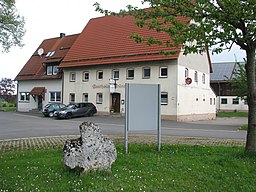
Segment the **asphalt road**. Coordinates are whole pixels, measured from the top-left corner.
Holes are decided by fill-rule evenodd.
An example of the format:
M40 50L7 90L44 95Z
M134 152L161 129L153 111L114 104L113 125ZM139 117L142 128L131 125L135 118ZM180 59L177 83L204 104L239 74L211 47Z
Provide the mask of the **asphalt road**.
M43 117L42 114L34 113L2 112L0 112L0 140L34 137L69 135L79 135L79 125L85 121L93 122L99 125L104 134L115 135L124 135L124 126L125 118L117 116L99 116L75 118L68 120L59 120ZM214 138L239 139L245 140L246 136L246 131L238 131L238 128L242 125L247 123L247 118L217 118L217 120L206 121L186 122L162 121L162 125L161 132L163 136L203 137ZM147 135L157 134L153 131L135 132L131 132L130 134Z

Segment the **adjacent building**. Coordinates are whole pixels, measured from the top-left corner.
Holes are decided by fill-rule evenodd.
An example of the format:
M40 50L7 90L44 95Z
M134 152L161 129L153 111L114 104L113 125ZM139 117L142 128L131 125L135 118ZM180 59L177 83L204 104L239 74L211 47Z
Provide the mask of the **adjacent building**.
M21 70L15 79L18 83L17 84L17 111L26 112L32 110L41 110L42 106L50 102L63 102L63 94L62 90L63 86L62 75L62 71L59 67L59 65L78 36L78 34L74 35L66 36L62 32L59 37L44 40L39 46L37 50L33 54Z
M238 65L237 62L223 62L219 63L212 63L213 71L213 72L210 76L210 84L212 88L217 96L217 100L216 105L217 111L222 111L226 112L231 111L248 111L248 108L247 101L237 97L235 89L236 89L231 83L234 76L234 71L238 69ZM244 64L244 61L239 63Z

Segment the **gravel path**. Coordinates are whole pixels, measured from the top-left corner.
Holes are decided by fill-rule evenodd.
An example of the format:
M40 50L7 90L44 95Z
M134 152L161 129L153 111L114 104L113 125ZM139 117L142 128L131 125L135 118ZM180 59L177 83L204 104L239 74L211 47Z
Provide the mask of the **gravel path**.
M25 138L10 140L0 140L0 153L10 151L14 151L34 149L57 148L62 148L66 140L77 138L80 137L77 135L72 135L68 136L61 136L45 137ZM162 136L161 141L162 144L169 144L192 145L196 145L219 146L245 146L245 140L223 139L206 138L184 137L166 136ZM140 136L130 135L129 138L129 143L157 143L157 136ZM124 143L124 137L120 136L114 136L108 135L115 143Z

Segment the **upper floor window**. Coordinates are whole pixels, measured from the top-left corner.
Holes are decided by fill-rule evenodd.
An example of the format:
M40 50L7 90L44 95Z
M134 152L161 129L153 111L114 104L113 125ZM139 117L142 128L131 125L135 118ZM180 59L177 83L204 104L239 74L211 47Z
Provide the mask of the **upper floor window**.
M143 78L146 79L146 78L149 79L151 74L151 72L150 67L144 67L143 70Z
M194 76L194 81L197 82L198 82L198 73L199 72L195 71Z
M30 97L30 96L29 92L20 92L20 101L29 101Z
M113 71L112 75L113 79L118 80L119 78L119 70L113 70Z
M60 102L61 100L61 92L52 92L48 93L50 94L50 102Z
M59 71L58 66L56 65L52 66L47 66L47 67L46 71L47 69L46 74L49 75L57 75Z
M75 82L76 80L76 73L75 72L71 72L70 75L70 80L71 82Z
M160 77L164 78L162 77L168 77L168 68L166 67L160 67Z
M83 81L89 81L89 72L88 71L84 71L83 74Z
M103 71L97 71L97 80L102 80L103 78Z
M185 68L185 78L188 78L189 76L189 72L188 68Z
M205 84L205 74L203 72L202 79L202 83Z
M134 79L134 69L127 69L127 79Z

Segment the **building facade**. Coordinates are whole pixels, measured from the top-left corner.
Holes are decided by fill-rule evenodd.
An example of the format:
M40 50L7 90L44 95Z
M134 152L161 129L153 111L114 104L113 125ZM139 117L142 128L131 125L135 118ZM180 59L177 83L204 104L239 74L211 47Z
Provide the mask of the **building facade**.
M239 98L236 94L235 87L231 84L234 75L234 71L238 69L238 67L237 62L222 62L220 63L214 63L212 64L213 70L213 72L210 77L210 84L215 93L217 97L216 107L217 111L225 111L223 112L238 111L244 112L248 111L248 105L246 100ZM244 65L244 62L238 62L240 63Z
M62 71L58 68L60 63L78 36L77 34L75 35L66 36L62 32L59 37L44 40L40 45L37 50L33 53L31 57L21 70L15 79L18 83L17 84L17 111L26 112L33 110L41 110L43 106L48 103L55 102L63 103L63 94L62 89L63 85L62 76Z

